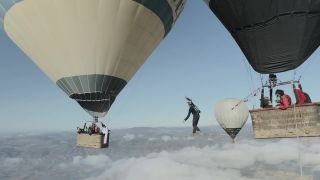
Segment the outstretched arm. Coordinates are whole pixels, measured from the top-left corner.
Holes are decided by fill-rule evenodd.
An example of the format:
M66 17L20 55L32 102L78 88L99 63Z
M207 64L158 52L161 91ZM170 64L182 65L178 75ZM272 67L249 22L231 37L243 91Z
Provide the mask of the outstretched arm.
M189 117L191 113L191 109L190 108L187 116L184 120L186 121Z

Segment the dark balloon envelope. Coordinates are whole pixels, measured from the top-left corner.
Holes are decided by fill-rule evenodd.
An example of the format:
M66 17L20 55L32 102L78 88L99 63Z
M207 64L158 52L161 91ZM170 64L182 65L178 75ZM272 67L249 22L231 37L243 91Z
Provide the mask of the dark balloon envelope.
M213 12L220 20L228 30L241 48L252 67L259 73L276 73L291 70L296 68L306 61L311 54L317 49L320 43L320 0L211 0L209 3L210 8Z

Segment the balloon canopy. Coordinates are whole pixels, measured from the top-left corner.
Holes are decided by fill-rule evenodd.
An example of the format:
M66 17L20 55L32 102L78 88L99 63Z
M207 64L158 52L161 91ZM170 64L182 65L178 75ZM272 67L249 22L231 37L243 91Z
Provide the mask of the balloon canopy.
M320 0L204 0L213 12L221 21L231 34L245 55L252 67L259 73L274 73L286 71L294 69L301 65L319 46L320 42Z
M91 115L95 117L103 117L108 111L117 96L160 42L169 32L183 9L186 0L101 0L0 0L0 25L8 35L52 81L56 83L69 97L75 100Z
M249 110L246 104L242 101L238 99L224 99L216 105L215 110L215 115L216 119L220 125L228 134L232 139L234 139L246 122L248 118L249 114Z

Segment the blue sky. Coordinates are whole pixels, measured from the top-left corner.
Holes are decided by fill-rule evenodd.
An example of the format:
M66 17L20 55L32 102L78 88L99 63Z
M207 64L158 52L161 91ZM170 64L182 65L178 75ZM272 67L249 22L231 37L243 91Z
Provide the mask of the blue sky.
M243 98L260 85L259 75L250 66L237 45L228 32L202 1L188 1L185 9L173 29L148 59L120 94L106 117L102 119L112 128L119 128L149 126L191 126L191 121L183 125L182 121L187 114L188 108L184 96L191 97L201 110L200 126L217 124L214 118L214 106L219 101L227 97ZM86 122L92 119L75 101L71 99L39 70L28 57L8 39L4 32L0 31L0 115L0 131L39 131L72 130ZM296 70L297 76L302 75L302 81L304 88L310 95L314 102L320 99L319 92L320 88L318 79L320 63L320 53L318 49L305 63ZM293 70L277 75L282 81L293 79ZM253 104L258 105L258 101L250 100L248 105L251 109ZM291 90L287 87L282 88L292 96Z

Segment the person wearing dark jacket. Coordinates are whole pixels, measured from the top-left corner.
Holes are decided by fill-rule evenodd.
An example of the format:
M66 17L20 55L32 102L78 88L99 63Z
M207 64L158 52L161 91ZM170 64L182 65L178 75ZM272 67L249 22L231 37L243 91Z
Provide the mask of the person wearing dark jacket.
M306 98L306 102L304 103L312 103L312 101L308 93L304 92L304 94Z
M193 133L196 133L197 131L201 131L200 130L197 125L198 125L198 124L200 117L200 110L194 105L192 101L188 101L187 104L188 102L189 108L188 114L187 117L183 120L185 121L189 118L191 113L192 113L193 117Z

